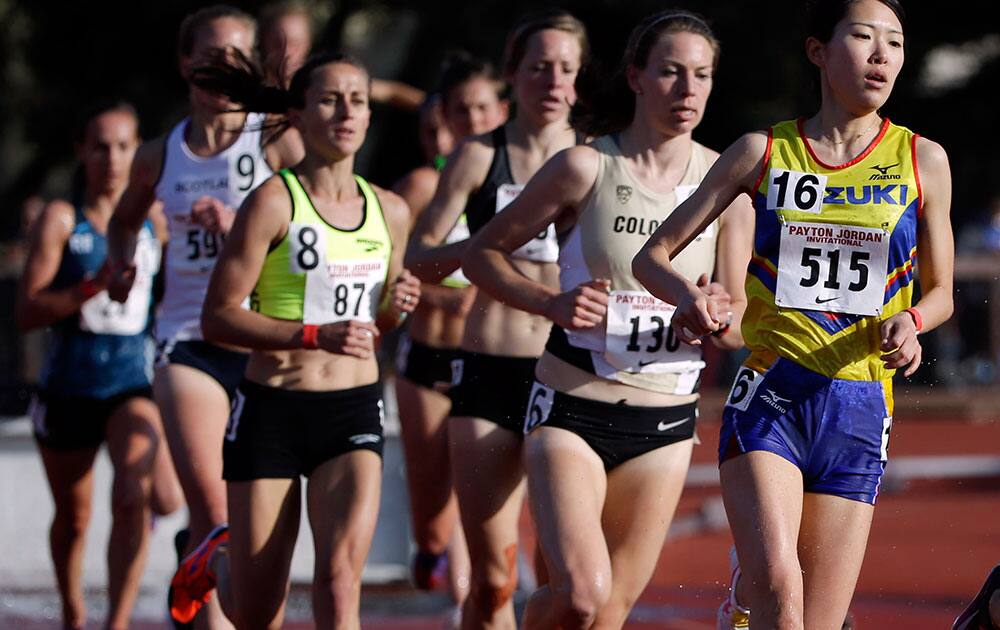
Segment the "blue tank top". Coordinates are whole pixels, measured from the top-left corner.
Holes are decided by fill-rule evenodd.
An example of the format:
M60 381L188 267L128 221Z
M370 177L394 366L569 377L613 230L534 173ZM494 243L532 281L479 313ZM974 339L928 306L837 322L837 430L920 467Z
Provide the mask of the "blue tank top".
M63 395L105 399L126 391L149 386L151 382L152 344L151 336L152 308L152 280L159 269L161 250L151 223L147 221L140 232L136 250L137 275L133 288L125 305L111 301L106 291L99 293L82 305L79 311L52 326L52 343L41 377L41 384L45 391ZM61 263L52 285L53 289L66 288L98 273L106 258L107 242L105 235L94 229L78 207L75 213L75 226L64 248Z

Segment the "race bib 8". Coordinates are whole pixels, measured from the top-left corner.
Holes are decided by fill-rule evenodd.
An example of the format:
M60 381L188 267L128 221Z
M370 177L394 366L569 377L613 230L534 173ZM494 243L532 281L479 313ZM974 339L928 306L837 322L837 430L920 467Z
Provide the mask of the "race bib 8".
M890 235L882 229L829 224L788 222L781 225L779 264L774 303L781 307L872 316L880 315L883 307Z
M160 244L154 237L144 230L140 235L133 261L136 266L136 276L126 301L122 303L111 300L106 290L102 291L84 303L80 308L79 325L81 330L97 334L128 336L141 334L147 328L151 300L153 279L160 265Z
M609 297L606 321L605 356L606 361L619 370L632 373L664 373L686 371L702 367L700 348L680 342L669 323L676 308L643 291L613 291Z
M824 193L826 189L827 176L814 173L805 173L776 168L772 168L769 173L766 208L773 211L782 210L789 210L819 214L821 210Z
M533 239L516 250L511 255L516 258L537 262L557 262L559 253L559 248L554 226L550 224ZM525 185L509 184L503 184L497 188L495 211L497 215L515 199L523 189Z

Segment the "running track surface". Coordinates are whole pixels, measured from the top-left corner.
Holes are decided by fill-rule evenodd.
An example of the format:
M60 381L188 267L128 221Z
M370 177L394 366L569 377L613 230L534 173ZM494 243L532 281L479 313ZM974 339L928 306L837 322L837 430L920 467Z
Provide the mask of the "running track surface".
M977 591L986 572L1000 560L1000 477L974 480L922 481L880 495L865 562L852 607L856 629L906 628L911 630L948 628L965 601ZM714 611L727 591L729 534L724 529L671 538L665 545L655 575L636 607L626 628L637 630L644 629L706 630L714 627ZM893 429L890 456L1000 454L1000 422L982 424L912 418L899 419ZM394 610L392 594L367 592L368 601L378 600L377 609L364 613L362 626L379 630L435 630L442 628L447 614L421 614ZM677 519L697 515L704 502L718 496L718 488L692 488L684 491ZM714 463L718 425L705 421L698 430L705 442L695 449L694 463ZM49 621L4 618L0 610L3 627L32 629L55 626ZM528 550L534 543L529 521L525 516L523 530ZM309 628L313 624L296 620L285 625L291 629ZM141 630L168 626L149 622L134 625Z

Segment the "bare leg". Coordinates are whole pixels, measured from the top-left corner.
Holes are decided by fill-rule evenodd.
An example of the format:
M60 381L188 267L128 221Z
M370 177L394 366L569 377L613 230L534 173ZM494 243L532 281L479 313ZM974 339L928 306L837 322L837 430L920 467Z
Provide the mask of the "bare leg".
M151 507L154 514L160 516L166 516L181 508L184 504L184 495L170 455L169 447L163 429L163 425L157 408L157 429L159 437L157 453L152 475L152 484Z
M62 605L63 625L68 628L82 628L86 618L86 613L82 589L82 576L86 530L89 522L93 488L93 463L98 449L90 448L71 451L57 451L38 446L40 451L55 505L55 512L49 535L51 554Z
M225 484L222 479L222 445L230 408L228 397L218 382L203 372L184 365L167 365L157 369L154 384L155 399L162 413L165 432L176 471L188 505L190 536L185 554L194 549L214 527L227 521L226 496ZM213 597L195 619L196 627L216 630L231 627Z
M112 493L112 526L107 553L109 582L108 586L109 604L108 628L127 628L139 589L149 541L151 479L160 445L159 415L154 403L146 398L136 397L126 401L117 408L109 419L107 427L108 452L115 471Z
M687 440L651 451L620 465L609 473L602 523L611 559L612 577L610 598L598 613L593 629L617 629L623 626L633 606L651 578L682 491L693 448L693 440Z
M301 491L298 479L260 479L251 481L227 483L230 520L230 538L226 556L213 562L219 585L217 592L223 609L232 615L233 624L242 630L257 628L277 629L281 627L288 587L290 567L295 543L298 533L301 508ZM224 601L230 592L233 602ZM223 560L228 556L228 568Z
M521 457L522 437L487 420L461 417L448 419L452 471L471 563L469 596L463 605L462 627L468 630L484 628L512 630L516 627L512 597L517 585L516 559L517 555L518 522L524 494Z
M737 600L751 610L750 627L786 630L801 630L803 626L803 584L797 549L802 510L802 478L798 467L771 452L754 451L723 462L720 468L723 497L743 573L738 585Z
M807 493L804 497L803 512L798 545L798 553L803 571L804 593L804 625L811 630L840 630L849 608L865 553L874 506L864 503L830 495Z
M527 436L525 442L525 460L530 488L529 494L539 542L548 565L548 583L532 595L525 614L524 625L526 629L563 628L567 630L590 627L610 596L612 587L612 566L600 519L608 486L602 461L578 435L563 429L540 427Z
M419 551L438 555L448 549L451 578L451 591L456 603L462 603L468 590L468 554L461 533L457 537L458 507L453 489L449 459L447 425L445 421L450 407L450 400L442 394L417 385L402 377L396 377L395 386L401 423L404 451L407 462L407 480L414 537Z
M307 506L315 547L315 568L313 588L313 611L316 627L355 630L360 628L360 598L362 570L373 538L378 514L381 488L381 458L370 450L355 450L320 465L312 474L307 485Z

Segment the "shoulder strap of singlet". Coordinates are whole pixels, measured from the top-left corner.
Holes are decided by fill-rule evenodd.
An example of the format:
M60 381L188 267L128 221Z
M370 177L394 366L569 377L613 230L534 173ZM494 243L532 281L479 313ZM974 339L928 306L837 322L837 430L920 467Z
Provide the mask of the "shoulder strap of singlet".
M391 234L389 227L382 210L381 203L376 192L369 182L360 175L356 174L354 176L360 190L365 200L365 205L364 217L365 219L365 224L373 212L377 214L387 234Z
M488 177L492 177L496 175L506 178L509 182L513 183L514 181L510 167L509 158L507 148L507 138L505 129L505 125L499 125L491 134L495 152Z

